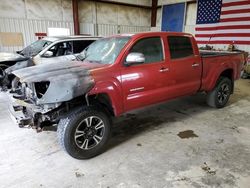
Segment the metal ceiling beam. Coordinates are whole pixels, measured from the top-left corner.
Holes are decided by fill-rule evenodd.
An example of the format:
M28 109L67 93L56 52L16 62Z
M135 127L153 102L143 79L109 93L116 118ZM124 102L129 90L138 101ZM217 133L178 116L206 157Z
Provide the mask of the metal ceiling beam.
M124 2L120 2L112 0L107 1L105 0L84 0L87 1L93 1L99 3L103 3L117 5L121 5L133 7L140 8L151 9L151 6L143 5L133 4Z

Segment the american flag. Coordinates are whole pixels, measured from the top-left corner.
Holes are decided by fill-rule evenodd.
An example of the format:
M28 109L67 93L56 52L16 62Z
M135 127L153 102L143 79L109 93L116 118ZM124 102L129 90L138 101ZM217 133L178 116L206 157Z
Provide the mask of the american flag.
M250 0L198 0L197 18L196 23L195 32L195 36L198 44L241 44L250 45Z

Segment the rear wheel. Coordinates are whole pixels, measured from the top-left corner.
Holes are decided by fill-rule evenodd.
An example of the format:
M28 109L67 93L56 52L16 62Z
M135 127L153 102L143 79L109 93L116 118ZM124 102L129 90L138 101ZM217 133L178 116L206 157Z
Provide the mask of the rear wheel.
M248 75L244 70L242 74L241 75L242 80L243 79L247 79L248 77Z
M111 122L106 113L96 109L95 107L86 107L73 111L67 118L61 119L58 125L58 130L57 128L59 142L67 153L73 157L79 159L87 159L95 156L103 152L110 136L111 128Z
M233 84L231 80L229 78L225 77L220 77L214 89L208 93L207 98L207 104L212 107L219 108L220 108L224 107L227 103L229 99L231 94L232 94Z

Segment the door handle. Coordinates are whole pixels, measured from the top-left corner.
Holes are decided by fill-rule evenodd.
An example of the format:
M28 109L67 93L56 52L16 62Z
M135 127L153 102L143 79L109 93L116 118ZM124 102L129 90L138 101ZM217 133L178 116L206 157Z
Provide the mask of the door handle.
M169 71L169 68L162 68L158 71L161 72L165 72Z
M194 63L193 65L192 63L192 67L198 67L200 65L198 63Z

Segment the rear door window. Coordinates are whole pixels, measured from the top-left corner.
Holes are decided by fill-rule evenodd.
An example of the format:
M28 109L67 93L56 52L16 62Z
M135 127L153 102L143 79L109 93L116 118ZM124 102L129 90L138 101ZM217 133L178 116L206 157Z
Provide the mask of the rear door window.
M77 41L73 41L73 50L74 54L80 53L81 52L93 42L96 40L75 40Z
M57 57L67 55L71 55L73 53L72 50L72 41L67 41L65 42L60 42L56 44L49 49L49 51L53 52L53 57Z
M185 58L186 57L193 56L193 49L192 44L190 38L191 37L179 36L169 36L168 39L168 44L169 46L171 59Z

